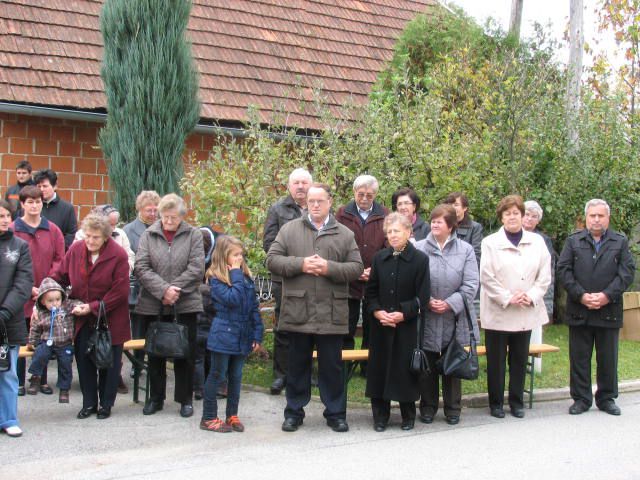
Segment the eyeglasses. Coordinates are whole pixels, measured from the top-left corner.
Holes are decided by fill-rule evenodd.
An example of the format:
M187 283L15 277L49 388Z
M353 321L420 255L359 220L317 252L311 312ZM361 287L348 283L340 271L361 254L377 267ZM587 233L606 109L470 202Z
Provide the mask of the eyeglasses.
M307 200L307 204L312 205L321 205L329 201L325 199L321 199L319 200Z
M396 206L397 205L399 207L403 206L407 206L414 205L414 202L408 201L404 201L400 202L397 202Z

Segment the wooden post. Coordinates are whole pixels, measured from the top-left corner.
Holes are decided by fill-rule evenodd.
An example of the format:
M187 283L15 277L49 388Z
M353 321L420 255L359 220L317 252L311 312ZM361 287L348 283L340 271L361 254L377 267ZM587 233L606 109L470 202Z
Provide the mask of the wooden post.
M583 20L583 0L570 0L570 23L569 27L570 31L569 37L570 47L568 69L567 92L567 106L566 104L569 139L574 150L577 148L579 140L578 130L576 124L580 108L581 79L582 71L582 64L584 45Z
M517 39L521 38L520 37L520 33L522 20L523 0L512 0L511 13L510 21L509 32L512 35Z

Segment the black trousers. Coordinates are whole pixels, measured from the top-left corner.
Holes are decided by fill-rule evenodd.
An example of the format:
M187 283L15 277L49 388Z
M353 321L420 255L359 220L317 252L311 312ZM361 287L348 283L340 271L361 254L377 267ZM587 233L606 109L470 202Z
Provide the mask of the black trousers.
M115 402L119 382L122 359L123 345L112 345L113 357L113 364L111 368L107 369L97 369L94 363L86 353L88 340L93 329L86 323L79 331L76 337L74 346L79 382L83 397L83 408L87 408L100 406L109 408L113 406Z
M192 404L197 330L197 313L185 313L177 315L177 322L187 326L190 355L184 359L173 359L175 380L174 400L179 403L184 404ZM150 400L157 403L162 403L166 397L166 358L149 355L148 364L148 372L150 384ZM158 320L159 316L144 316L147 325L151 322ZM161 317L163 321L173 321L173 315L166 315Z
M391 401L379 398L371 398L371 405L374 423L382 423L386 425L388 423L390 416L390 402ZM405 421L415 420L416 414L416 409L415 402L399 402L402 420Z
M310 402L311 392L312 355L315 346L318 352L318 383L321 399L325 407L324 417L328 419L346 419L346 395L344 381L344 375L341 355L343 335L318 335L289 332L289 370L287 375L286 396L287 403L284 413L285 418L305 418L304 407Z
M289 339L288 332L280 331L277 327L280 312L282 296L282 284L279 282L273 282L271 291L275 300L274 319L275 319L274 332L273 363L273 374L275 378L282 378L286 377L288 369L288 357Z
M442 388L443 394L444 412L446 416L459 416L461 411L461 398L462 394L461 385L461 380L452 376L442 375L433 372L427 375L420 375L418 381L418 385L421 397L420 404L420 412L423 414L434 416L438 410L439 402L439 382L441 376L442 378ZM435 365L435 362L441 357L441 353L435 352L425 352L430 365Z
M569 330L570 382L570 394L574 401L580 401L588 406L592 406L593 398L591 384L591 363L592 353L595 345L597 370L596 369L597 388L595 396L596 406L602 406L606 403L617 398L618 394L618 373L617 375L619 329L582 326L571 326Z
M486 329L485 334L485 339L487 362L487 377L490 408L502 408L504 399L505 369L505 362L508 356L509 376L508 401L512 409L524 409L524 389L531 330L514 332L491 330Z

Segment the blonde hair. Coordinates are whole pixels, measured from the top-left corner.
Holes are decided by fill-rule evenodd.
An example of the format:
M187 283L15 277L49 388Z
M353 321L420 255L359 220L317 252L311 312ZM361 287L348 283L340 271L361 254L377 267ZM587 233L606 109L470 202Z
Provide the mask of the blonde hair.
M223 235L217 239L213 253L210 266L206 272L206 276L207 280L213 277L226 284L231 286L231 282L227 265L227 259L233 248L241 248L245 252L244 246L240 240L232 236ZM240 267L244 275L251 277L252 273L244 260Z
M139 211L146 206L150 204L157 206L160 201L160 196L156 191L148 190L142 190L136 199L136 204L135 206L137 211Z
M174 209L178 210L179 216L185 216L187 212L186 204L185 204L184 200L174 193L169 193L161 198L158 204L157 208L159 213L161 214L167 210Z

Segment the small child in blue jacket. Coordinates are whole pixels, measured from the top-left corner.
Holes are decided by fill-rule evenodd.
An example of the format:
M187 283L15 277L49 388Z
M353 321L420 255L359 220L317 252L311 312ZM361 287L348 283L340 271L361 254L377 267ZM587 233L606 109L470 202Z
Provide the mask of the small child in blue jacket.
M242 370L247 355L260 347L264 330L251 273L244 259L244 249L242 244L237 238L230 236L223 236L218 238L211 265L206 273L211 289L211 295L216 314L208 336L207 347L211 352L211 368L204 387L203 415L200 424L201 429L217 432L244 431L244 426L237 416L242 377ZM228 378L226 413L226 419L224 423L218 416L218 408L216 396L219 382L223 381Z

